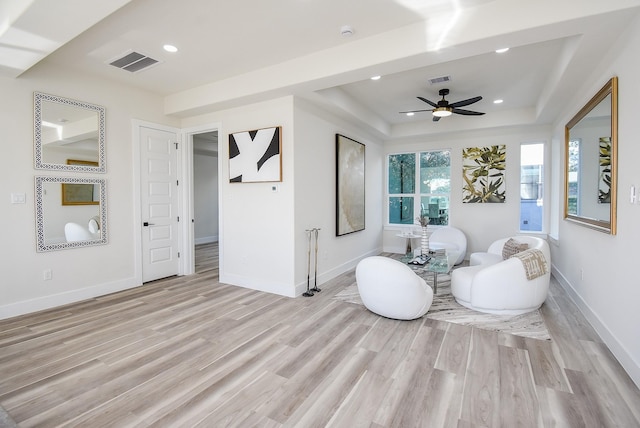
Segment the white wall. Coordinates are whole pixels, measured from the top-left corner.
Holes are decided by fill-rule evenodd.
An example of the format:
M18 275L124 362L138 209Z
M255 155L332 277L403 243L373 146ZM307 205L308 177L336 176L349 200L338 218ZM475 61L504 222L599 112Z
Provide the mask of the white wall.
M107 293L137 285L134 280L134 249L132 245L133 217L131 120L135 118L174 126L177 122L164 116L162 98L139 90L75 74L70 70L62 70L43 62L17 79L0 77L0 129L2 133L0 140L5 157L0 172L0 220L3 244L0 248L0 268L3 278L0 282L0 319ZM100 105L106 107L106 148L107 174L75 173L58 173L33 169L33 91L48 93ZM34 190L35 175L72 176L107 179L108 245L41 253L36 253ZM10 193L26 193L26 204L10 204ZM43 281L44 269L53 269L53 280Z
M221 159L219 172L220 188L220 281L226 283L288 296L295 296L293 231L294 217L293 201L294 183L294 142L293 97L287 97L186 119L181 124L185 128L214 123L220 123L218 155ZM283 179L281 183L229 183L228 155L229 151L229 134L282 125L282 157ZM278 184L278 192L272 192L272 184Z
M304 229L318 227L322 229L319 236L318 285L355 266L358 260L367 255L380 253L381 247L381 191L382 185L381 144L340 119L291 96L270 101L185 119L182 125L188 127L217 123L221 124L219 143L221 196L220 214L221 218L220 277L222 282L293 297L301 294L306 288L307 262L307 236ZM367 145L366 230L343 237L335 237L335 133L342 133ZM228 137L230 133L268 127L282 126L282 153L283 181L279 183L229 183L228 158ZM277 192L272 190L273 185L277 185Z
M614 74L619 77L619 131L617 227L617 236L608 235L562 220L560 211L558 239L557 245L551 246L555 274L566 288L609 347L635 381L636 385L640 385L640 336L638 330L640 323L640 312L637 305L640 300L640 285L636 266L640 236L640 204L630 204L629 191L631 185L640 186L640 172L637 163L640 158L640 145L637 140L640 133L640 123L637 118L640 87L637 82L640 71L640 57L636 54L640 48L640 19L626 33L621 34L618 44L611 47L610 56L602 59L601 64L593 64L594 73L591 80L585 83L583 89L567 107L554 130L554 140L559 145L564 143L564 125ZM557 186L563 186L561 177L555 181ZM563 198L564 192L558 188L558 196Z
M490 130L433 136L407 141L391 141L385 145L385 154L427 150L449 149L451 153L451 186L449 224L463 231L467 238L467 253L486 250L490 243L497 239L518 234L520 214L520 149L521 143L541 142L549 145L550 127L532 127L528 129L514 129ZM469 147L485 147L494 145L506 145L507 156L506 160L507 166L505 179L506 189L506 203L462 203L462 149ZM384 251L402 253L405 249L405 238L395 236L403 229L399 226L386 226L384 234ZM451 117L446 119L465 120L465 117Z
M376 255L381 252L383 171L382 166L382 143L335 116L313 107L307 102L297 99L295 103L295 225L296 285L298 294L305 290L308 265L308 236L304 230L320 228L318 239L318 285L323 283L354 267L360 259L370 255ZM365 230L336 237L336 133L344 135L365 145ZM315 248L312 248L311 282L313 287L315 262L314 256Z
M218 221L218 157L211 155L195 153L193 158L194 200L194 214L195 218L194 229L194 234L195 244L215 242L219 240Z

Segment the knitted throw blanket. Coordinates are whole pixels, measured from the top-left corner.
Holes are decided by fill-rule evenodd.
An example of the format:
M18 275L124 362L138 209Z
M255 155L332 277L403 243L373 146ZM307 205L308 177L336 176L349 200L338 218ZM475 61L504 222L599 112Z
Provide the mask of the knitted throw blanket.
M510 257L519 258L524 267L528 281L544 275L548 272L547 261L542 251L535 249L527 249L527 250L517 253Z

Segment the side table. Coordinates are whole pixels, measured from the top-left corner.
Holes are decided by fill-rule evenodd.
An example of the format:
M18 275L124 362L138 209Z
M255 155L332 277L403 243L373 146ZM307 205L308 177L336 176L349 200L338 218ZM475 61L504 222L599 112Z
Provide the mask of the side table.
M406 238L406 245L405 256L403 257L403 261L408 261L407 258L410 260L413 256L413 245L411 240L416 238L420 238L422 236L411 232L408 233L406 232L402 233L400 233L395 236L399 237Z

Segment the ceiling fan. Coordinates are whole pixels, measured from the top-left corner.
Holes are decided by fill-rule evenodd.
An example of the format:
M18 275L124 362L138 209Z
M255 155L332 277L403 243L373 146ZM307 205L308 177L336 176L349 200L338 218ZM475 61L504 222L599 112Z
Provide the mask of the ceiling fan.
M431 111L433 115L433 121L438 121L442 117L450 116L453 113L463 115L482 115L486 113L461 109L457 107L467 106L479 101L483 98L479 96L456 102L450 104L444 97L449 94L449 89L440 89L439 94L443 98L436 103L433 102L425 98L418 96L417 98L435 108L432 109L416 110L400 112L402 114L429 111Z

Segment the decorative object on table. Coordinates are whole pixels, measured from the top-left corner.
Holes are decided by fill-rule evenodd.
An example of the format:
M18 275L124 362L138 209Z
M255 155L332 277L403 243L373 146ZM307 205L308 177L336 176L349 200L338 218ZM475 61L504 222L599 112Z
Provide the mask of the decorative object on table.
M611 185L612 181L611 172L611 137L601 137L599 140L599 168L598 193L598 203L611 203Z
M408 264L415 265L424 266L431 258L431 256L427 255L419 255L408 262Z
M339 236L363 230L365 226L365 145L342 135L336 133L336 236Z
M234 133L229 135L229 172L230 182L271 182L282 181L281 136L281 126Z
M429 255L429 237L427 229L429 222L429 217L427 212L421 212L421 215L415 219L421 224L421 255Z
M465 183L463 187L463 203L504 203L506 190L505 182L506 158L506 145L495 145L497 146L467 148L463 149L463 179Z

